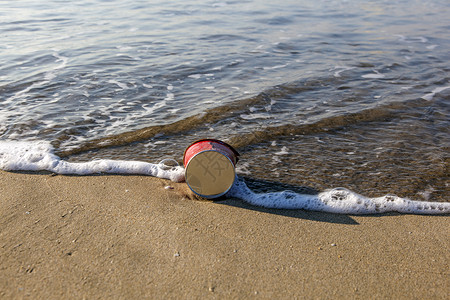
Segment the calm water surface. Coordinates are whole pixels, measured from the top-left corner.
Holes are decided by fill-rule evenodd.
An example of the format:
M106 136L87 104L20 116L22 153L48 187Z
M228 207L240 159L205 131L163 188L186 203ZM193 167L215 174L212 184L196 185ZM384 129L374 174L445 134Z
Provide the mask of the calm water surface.
M420 200L449 201L450 87L450 26L448 1L334 1L205 1L37 1L0 1L0 140L45 140L51 142L60 156L73 162L103 158L143 160L153 162L169 157L181 161L184 149L196 139L207 137L223 139L235 146L242 155L238 168L239 173L252 179L261 190L272 190L283 183L283 188L305 186L320 190L342 186L370 196L391 193Z

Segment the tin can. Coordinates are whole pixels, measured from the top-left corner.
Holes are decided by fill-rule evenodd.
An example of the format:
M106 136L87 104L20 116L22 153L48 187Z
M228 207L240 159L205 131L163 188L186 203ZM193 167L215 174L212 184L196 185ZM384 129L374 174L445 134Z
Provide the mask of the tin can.
M233 147L222 141L213 139L203 139L195 142L188 147L184 152L183 163L185 167L185 174L186 182L192 191L198 195L209 199L219 197L225 194L232 186L236 177L235 170L235 166L238 160L239 154Z

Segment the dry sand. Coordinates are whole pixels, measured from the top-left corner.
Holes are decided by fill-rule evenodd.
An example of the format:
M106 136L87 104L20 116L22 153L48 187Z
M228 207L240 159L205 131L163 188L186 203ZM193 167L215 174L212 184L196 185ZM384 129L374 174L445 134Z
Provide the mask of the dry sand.
M54 176L47 174L29 174L0 172L0 298L65 299L252 299L301 299L310 298L319 299L342 298L448 299L450 292L450 234L450 217L389 214L373 216L352 216L313 212L264 209L250 206L239 200L232 199L216 202L191 200L186 185L144 176Z

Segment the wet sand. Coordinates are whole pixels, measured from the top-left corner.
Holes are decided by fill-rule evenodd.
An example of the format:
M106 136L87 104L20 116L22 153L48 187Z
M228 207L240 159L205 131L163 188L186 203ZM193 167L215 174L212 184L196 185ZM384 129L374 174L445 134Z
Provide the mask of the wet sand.
M215 202L194 200L185 185L146 176L53 176L49 174L31 174L0 172L0 298L64 299L68 298L83 299L143 299L243 299L348 298L445 299L450 293L450 217L390 214L371 216L354 216L302 211L275 210L253 207L238 200L231 199Z

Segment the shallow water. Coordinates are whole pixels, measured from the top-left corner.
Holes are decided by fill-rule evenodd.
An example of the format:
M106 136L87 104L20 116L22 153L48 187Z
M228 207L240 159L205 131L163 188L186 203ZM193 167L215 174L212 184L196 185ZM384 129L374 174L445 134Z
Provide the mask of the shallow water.
M392 212L415 214L450 214L450 202L435 202L411 200L393 195L369 198L344 188L327 189L321 192L316 191L311 188L305 188L294 186L295 191L289 190L286 184L272 183L235 176L228 185L229 189L223 192L223 198L237 198L256 206L279 209L301 209L346 214L374 214ZM55 155L53 147L47 142L2 142L0 144L0 169L8 171L40 171L45 170L57 174L67 175L118 174L134 174L145 175L167 179L177 182L186 181L191 188L194 181L189 181L189 177L184 177L188 172L190 163L186 170L182 166L174 165L172 161L165 159L158 163L152 163L140 161L98 159L85 162L69 162ZM254 190L258 190L258 186L273 188L282 186L283 190L276 192L262 191L255 193ZM214 187L210 190L217 196L222 187ZM197 186L203 193L205 181L203 181ZM207 158L217 163L217 155L222 156L216 152L216 158ZM208 177L203 177L206 181L210 181ZM199 189L192 189L196 194ZM174 189L170 185L165 188ZM215 178L209 182L216 182ZM219 177L222 179L228 175Z
M270 192L279 185L305 186L319 191L342 186L372 197L389 193L420 200L449 201L449 83L450 7L446 1L304 1L300 4L296 1L205 1L201 4L191 1L152 2L86 1L71 3L56 1L0 1L2 42L0 46L0 140L49 141L55 148L56 154L71 162L100 158L156 162L168 157L181 161L184 149L196 139L207 137L223 139L237 148L242 155L238 167L238 174L266 183L254 188Z

